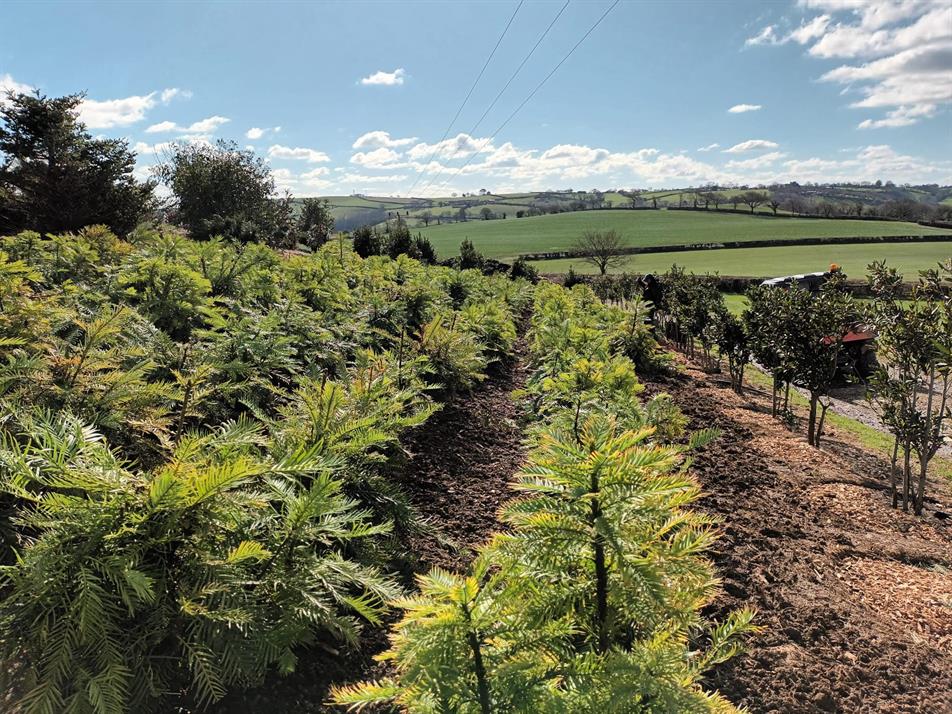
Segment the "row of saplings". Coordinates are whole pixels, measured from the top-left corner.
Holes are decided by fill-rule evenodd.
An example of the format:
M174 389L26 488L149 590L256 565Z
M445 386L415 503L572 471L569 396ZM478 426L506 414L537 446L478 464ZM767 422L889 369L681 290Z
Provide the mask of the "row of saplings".
M700 687L703 671L737 652L739 636L751 630L751 611L732 612L720 624L708 621L699 612L711 602L717 583L705 553L717 535L711 519L688 508L700 492L687 470L686 451L716 436L711 432L693 434L686 447L671 444L683 431L685 420L666 394L640 403L641 387L628 354L643 327L642 313L604 306L589 287L579 286L570 291L546 283L537 287L530 335L532 371L523 395L531 409L530 454L514 485L519 495L501 510L505 530L479 549L473 564L462 575L436 569L418 579L419 593L397 603L404 616L393 628L390 649L380 657L392 663L391 678L334 690L333 701L357 709L386 702L414 712L639 712L734 711L727 700Z
M402 434L430 418L449 394L479 382L494 363L510 354L517 335L513 317L529 307L532 287L524 281L423 264L406 256L362 258L338 245L287 257L263 245L218 239L196 242L171 231L140 230L121 239L101 226L71 234L45 235L29 232L0 238L0 662L0 711L21 714L113 714L202 710L228 693L259 684L268 671L294 671L300 655L325 663L334 649L354 645L364 624L379 622L387 602L403 593L392 574L410 566L406 534L426 527L400 488Z
M747 291L748 307L739 318L728 311L714 277L689 275L675 266L665 277L656 319L666 336L708 368L719 368L721 359L726 359L733 389L742 392L745 366L753 359L773 377L772 414L793 423L789 400L791 385L804 391L809 397L808 442L820 447L832 387L843 380L865 380L868 400L894 438L890 475L892 504L921 515L924 504L929 463L949 437L952 418L949 396L952 385L952 260L934 268L920 273L915 285L907 285L896 270L878 262L870 265L868 278L873 300L858 301L845 289L845 276L835 271L817 293L795 285L782 288L759 286ZM844 338L851 333L871 329L876 335L877 364L866 379L853 369Z

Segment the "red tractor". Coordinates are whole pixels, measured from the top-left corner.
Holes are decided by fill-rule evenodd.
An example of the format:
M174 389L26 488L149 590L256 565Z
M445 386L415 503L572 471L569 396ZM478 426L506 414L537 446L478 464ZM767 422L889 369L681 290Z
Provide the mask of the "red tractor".
M840 353L838 367L838 377L844 381L853 382L857 377L864 382L870 377L878 365L875 346L876 333L872 329L850 325L843 338L843 349ZM773 278L762 282L762 286L788 289L795 285L816 295L832 275L840 270L838 266L832 264L829 271Z

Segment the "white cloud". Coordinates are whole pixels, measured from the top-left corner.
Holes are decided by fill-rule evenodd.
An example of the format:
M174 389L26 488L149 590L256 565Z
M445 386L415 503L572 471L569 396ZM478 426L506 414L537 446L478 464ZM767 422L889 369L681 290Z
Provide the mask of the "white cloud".
M914 17L915 21L910 24L897 27L884 27L871 31L871 27L863 24L864 14L860 14L860 24L838 23L831 24L809 49L810 54L821 58L879 56L922 45L931 41L947 39L952 15L952 7L932 4L933 9L922 13L930 4L908 5L909 14L894 17L886 24ZM870 2L869 9L881 6ZM918 6L919 13L914 13Z
M404 84L406 74L404 68L398 68L391 72L378 71L370 75L359 80L360 85L393 86Z
M134 144L133 151L141 157L147 156L150 157L160 156L171 147L171 142L166 142L151 144L140 141Z
M178 88L167 88L162 91L160 97L162 103L167 104L176 98L189 99L193 96L191 90L185 90Z
M770 149L774 149L779 146L776 142L760 139L751 139L734 145L729 148L724 150L724 153L743 153L751 151Z
M7 92L12 92L20 94L32 92L34 88L29 85L17 82L13 78L10 74L0 75L0 107L6 103L6 96Z
M178 125L171 121L163 121L145 128L146 133L166 133L178 130Z
M176 97L187 98L191 96L191 92L177 88L168 88L158 92L151 92L146 95L136 95L124 98L107 100L83 99L79 106L79 118L89 129L104 129L128 126L143 120L148 112L159 103L167 104Z
M216 115L193 123L183 130L187 133L213 133L222 125L229 122L229 118Z
M745 42L746 46L769 45L778 44L780 40L776 33L775 26L773 25L768 25L761 30L758 34L748 38Z
M830 22L830 16L825 14L815 17L809 21L804 23L799 27L786 36L785 41L793 41L803 45L808 43L822 36Z
M383 175L370 175L355 173L345 173L338 177L339 184L351 184L356 183L373 185L378 184L398 183L407 179L407 174Z
M215 132L220 127L231 120L225 117L215 115L195 122L187 126L181 126L171 121L164 121L150 126L145 129L146 133L171 133L176 132L189 135L199 135L207 137Z
M823 13L803 22L800 27L779 39L774 25L747 42L749 44L780 44L791 41L807 46L809 55L823 59L840 58L853 62L826 72L820 79L845 85L842 94L860 93L862 99L852 102L851 107L884 110L884 116L863 119L857 126L866 129L908 126L938 115L941 107L952 104L952 7L947 0L800 0L800 6ZM756 41L762 35L765 41Z
M728 161L725 167L731 170L758 170L763 169L773 164L780 159L786 157L786 154L781 152L770 152L757 157L744 160L734 160Z
M278 194L289 191L295 195L302 197L319 195L335 184L323 177L330 173L329 168L319 167L308 171L298 174L287 168L272 169L272 176L275 180L276 190Z
M252 140L258 140L269 134L273 135L278 133L282 130L280 126L266 128L252 127L245 134L246 138Z
M848 85L861 84L859 90L863 98L853 103L852 107L888 109L886 117L881 119L867 119L859 123L859 128L897 127L910 125L936 114L939 106L952 103L952 41L910 49L860 65L842 65L824 74L820 80Z
M465 133L461 133L456 136L434 144L420 143L412 147L407 153L410 158L415 159L432 156L446 160L450 160L466 158L475 153L484 153L494 151L490 138L476 138Z
M879 178L892 180L898 183L919 183L926 182L947 183L952 181L952 162L931 162L925 158L899 154L888 145L870 145L860 149L853 158L838 160L811 158L803 160L794 159L784 162L784 180L813 181L858 181Z
M729 108L727 112L736 114L758 111L763 108L762 105L756 104L738 104Z
M412 137L397 139L392 138L388 132L378 130L369 132L362 135L353 143L352 148L357 149L394 148L411 144L417 140L417 137Z
M865 119L856 126L860 129L885 128L892 128L913 125L923 118L930 118L935 115L937 108L935 104L920 104L913 106L903 106L888 112L885 118L877 120Z
M126 97L121 99L101 100L83 99L79 107L79 118L89 129L103 129L131 125L145 118L147 112L156 105L155 91L147 95Z
M368 168L384 168L400 162L401 154L389 148L379 148L368 152L358 152L351 156L350 162Z
M721 147L720 144L715 142L703 147L700 147L696 150L699 152L709 152Z
M318 163L330 161L330 157L325 153L308 148L300 147L295 148L279 145L271 145L267 153L268 157L274 159L297 160L302 160L311 163Z

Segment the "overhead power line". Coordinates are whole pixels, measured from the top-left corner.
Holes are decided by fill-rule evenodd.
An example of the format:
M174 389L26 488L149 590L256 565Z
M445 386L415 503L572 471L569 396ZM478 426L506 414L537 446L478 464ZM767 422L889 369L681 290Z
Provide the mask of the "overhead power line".
M453 174L440 184L442 186L462 172L471 162L505 127L546 83L603 21L614 8L619 4L620 0L615 0L599 18L558 63L526 97L483 143ZM424 190L433 184L433 179L424 188Z
M511 75L506 83L496 95L492 101L468 133L471 138L475 136L475 133L479 126L501 97L502 96L548 34L571 2L567 0L562 7L515 70ZM436 173L428 182L424 188L428 187L440 177L444 172L444 168L440 168Z
M467 103L509 29L522 6L525 0L520 0L504 29L465 97L461 103L452 119L424 165L425 167L432 160L438 150L440 144L445 140L462 111ZM422 168L407 195L411 196L413 190L419 181L423 173Z

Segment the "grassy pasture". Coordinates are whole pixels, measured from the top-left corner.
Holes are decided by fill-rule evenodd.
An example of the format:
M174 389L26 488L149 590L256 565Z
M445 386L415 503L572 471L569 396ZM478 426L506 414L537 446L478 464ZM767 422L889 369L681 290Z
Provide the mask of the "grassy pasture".
M875 260L884 260L910 278L914 278L918 270L932 267L938 262L952 257L952 242L924 242L903 244L796 246L649 254L630 256L622 267L615 268L613 272L626 271L664 273L675 263L694 273L718 273L722 275L763 277L795 274L825 270L832 263L840 264L848 276L860 277L866 274L868 264ZM594 273L596 268L576 258L561 260L540 261L533 263L542 273L565 273L571 266L577 273Z
M584 231L614 229L620 232L631 246L649 246L781 238L939 234L948 232L911 223L848 220L763 218L736 214L670 211L616 211L607 210L566 213L517 219L510 216L505 220L476 220L417 229L432 241L438 253L444 257L456 254L461 240L469 238L478 250L488 257L509 258L523 253L568 250Z

